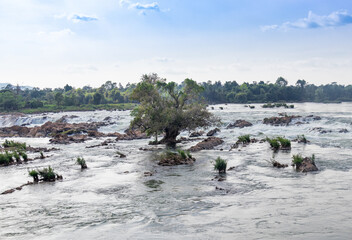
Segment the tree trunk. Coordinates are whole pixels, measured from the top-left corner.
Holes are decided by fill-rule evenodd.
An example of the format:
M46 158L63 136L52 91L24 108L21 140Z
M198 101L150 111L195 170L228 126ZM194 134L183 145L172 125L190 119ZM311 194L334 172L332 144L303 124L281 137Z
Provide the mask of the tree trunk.
M178 129L170 128L166 128L165 130L165 134L164 138L159 142L161 143L165 143L168 147L173 148L177 147L176 146L176 139L179 134L179 133Z

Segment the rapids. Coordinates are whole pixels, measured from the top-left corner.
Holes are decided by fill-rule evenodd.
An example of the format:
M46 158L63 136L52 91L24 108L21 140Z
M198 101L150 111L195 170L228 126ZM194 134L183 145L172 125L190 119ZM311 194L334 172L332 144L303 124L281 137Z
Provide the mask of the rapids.
M330 104L302 103L295 105L295 109L262 109L258 103L253 110L240 104L214 105L213 113L221 118L222 123L221 132L217 134L226 142L212 150L205 150L191 154L197 159L193 165L168 167L158 166L154 156L161 150L144 151L139 148L161 148L148 146L148 140L119 141L109 145L93 148L85 148L100 143L108 138L94 139L81 143L66 145L51 145L48 138L11 138L36 147L56 147L60 150L47 153L48 158L27 163L0 168L0 193L32 180L28 175L28 169L51 166L65 179L52 183L43 183L26 186L20 191L0 196L0 239L207 239L349 239L352 232L352 103ZM65 115L77 117L67 118L70 123L103 121L107 117L111 117L114 124L101 128L102 132L123 132L128 126L131 119L129 111L97 111L85 112L54 113L20 116L0 115L0 127L16 125L37 126L49 121L54 121ZM302 153L305 157L315 153L318 172L305 174L296 172L290 167L283 169L273 168L267 161L274 157L268 143L256 143L228 151L239 135L248 134L258 139L275 136L284 136L290 140L303 133L310 142L306 145L292 141L292 150L288 152L279 151L274 158L282 163L290 164L292 154ZM261 124L265 117L277 116L282 111L289 115L320 116L321 120L310 120L308 124L284 126L272 126ZM228 168L234 166L235 170L226 172L225 181L220 182L214 179L218 174L213 169L212 161L219 156L228 161ZM238 119L244 119L254 124L250 128L225 129L227 125ZM84 157L89 167L83 172L74 160L78 156ZM179 144L180 148L187 149L201 140ZM324 134L312 129L318 126L332 131ZM126 154L128 158L118 158L116 150ZM29 153L29 157L36 157L39 153ZM152 172L153 176L145 176L143 172ZM340 133L340 129L347 129L348 133ZM188 132L183 132L181 136L188 136Z

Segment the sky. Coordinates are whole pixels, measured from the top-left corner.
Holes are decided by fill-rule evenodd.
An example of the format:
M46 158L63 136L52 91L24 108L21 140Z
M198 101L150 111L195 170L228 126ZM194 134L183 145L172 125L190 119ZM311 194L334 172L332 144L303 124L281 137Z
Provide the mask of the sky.
M335 82L346 85L352 83L352 1L348 0L148 0L0 0L0 82L39 87L62 87L67 83L75 87L91 86L97 87L109 80L123 84L139 82L142 74L154 72L170 81L181 82L186 78L192 78L198 82L213 81L231 81L235 80L239 83L257 81L274 82L281 75L293 86L299 78L317 85Z

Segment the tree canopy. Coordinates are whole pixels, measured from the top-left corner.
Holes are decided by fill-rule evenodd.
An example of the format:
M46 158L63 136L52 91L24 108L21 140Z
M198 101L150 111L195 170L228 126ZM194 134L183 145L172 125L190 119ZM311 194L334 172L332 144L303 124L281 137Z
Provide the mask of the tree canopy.
M130 127L136 127L150 135L154 134L156 136L161 133L165 133L164 137L160 142L172 147L176 146L176 137L184 130L192 130L198 127L206 127L211 125L216 122L216 118L211 113L206 110L205 104L201 101L200 94L203 90L203 87L199 86L196 82L191 79L185 79L183 83L179 85L174 82L167 83L165 79L160 78L154 73L149 75L143 75L141 80L131 94L131 99L138 101L141 104L132 112L133 120Z

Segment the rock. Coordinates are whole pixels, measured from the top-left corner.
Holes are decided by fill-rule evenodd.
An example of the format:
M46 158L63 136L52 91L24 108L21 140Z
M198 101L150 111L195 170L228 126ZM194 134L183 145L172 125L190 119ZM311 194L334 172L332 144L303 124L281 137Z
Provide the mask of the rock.
M118 151L116 151L116 154L118 154L120 158L126 158L126 155Z
M14 189L11 189L7 190L1 193L1 195L9 194L14 192L16 190Z
M327 130L321 127L314 127L316 128L312 128L311 131L316 131L322 134L329 133L333 132L331 131L333 130Z
M252 126L253 124L245 120L243 120L239 119L241 120L236 120L235 123L229 124L227 127L227 129L238 127L238 128L242 128Z
M146 177L151 176L153 176L153 173L148 171L146 172L144 172L144 176Z
M318 171L318 169L315 164L314 160L310 159L312 158L306 157L302 160L304 161L300 164L296 164L296 170L301 172L305 172Z
M346 129L341 129L340 128L339 133L347 133L350 132Z
M191 151L193 152L202 150L207 149L213 149L214 147L219 145L223 143L224 141L221 139L217 137L210 137L206 139L199 143L194 146L191 147L190 150Z
M210 130L207 134L207 136L213 136L218 132L220 132L220 129L218 128L214 128L216 129Z
M280 168L285 168L289 166L286 164L282 164L279 162L275 160L272 160L271 163L273 166L273 167Z
M296 118L300 118L302 116L297 116L291 115L293 116L286 116L288 115L281 117L277 117L265 118L263 121L264 125L265 124L276 126L288 126L291 121Z
M193 164L195 162L195 158L191 157L182 158L179 154L173 153L169 153L161 159L158 163L158 165L165 166L169 166Z
M222 109L223 111L223 107L219 107L221 111Z
M188 136L191 137L198 137L203 135L204 133L204 131L201 131L197 132L193 132Z
M226 171L230 171L235 170L235 168L234 166L232 167L231 167Z
M65 144L76 143L80 143L84 142L89 139L87 136L88 135L78 135L70 136L59 134L57 135L55 135L55 137L49 140L50 143L55 144Z

